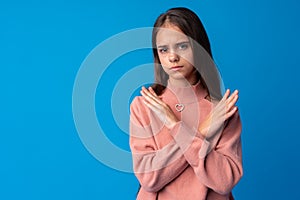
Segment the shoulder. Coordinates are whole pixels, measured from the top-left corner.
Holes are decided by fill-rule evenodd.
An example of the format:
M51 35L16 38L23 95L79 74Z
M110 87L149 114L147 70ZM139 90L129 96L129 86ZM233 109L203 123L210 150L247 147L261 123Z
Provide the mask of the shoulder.
M143 97L141 96L135 96L130 105L130 112L137 112L142 110L143 111L147 110L146 109L146 105L143 102Z
M236 123L241 124L240 113L239 114L239 109L237 109L237 110L228 120L229 123Z
M130 105L130 115L131 121L137 122L140 124L145 124L143 125L149 124L150 120L149 119L149 112L150 112L148 107L143 103L143 97L141 96L136 96L133 100Z
M240 135L242 130L242 124L241 122L239 110L238 110L226 121L225 128L226 132L229 132L229 136L230 134L235 135Z

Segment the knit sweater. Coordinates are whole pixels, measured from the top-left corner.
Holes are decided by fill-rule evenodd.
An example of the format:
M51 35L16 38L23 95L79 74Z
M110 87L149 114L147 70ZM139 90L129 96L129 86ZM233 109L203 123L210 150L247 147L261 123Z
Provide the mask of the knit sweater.
M188 87L175 87L169 83L160 98L171 108L179 120L172 129L168 129L158 117L143 102L143 97L139 96L135 97L130 106L130 146L132 153L134 172L141 185L140 189L137 196L137 200L229 200L233 199L231 191L241 178L243 173L242 163L241 140L240 136L241 132L241 124L238 111L224 123L224 125L220 131L216 132L214 137L208 139L203 137L198 130L199 125L211 111L214 105L211 101L207 100L208 93L200 82L195 85ZM184 109L180 112L175 109L177 103L184 105Z

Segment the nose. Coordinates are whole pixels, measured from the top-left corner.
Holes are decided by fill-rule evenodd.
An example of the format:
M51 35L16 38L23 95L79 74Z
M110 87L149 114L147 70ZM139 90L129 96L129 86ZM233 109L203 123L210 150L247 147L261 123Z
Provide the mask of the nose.
M179 60L179 56L174 52L170 52L169 55L168 60L169 58L169 62L174 63L178 62Z

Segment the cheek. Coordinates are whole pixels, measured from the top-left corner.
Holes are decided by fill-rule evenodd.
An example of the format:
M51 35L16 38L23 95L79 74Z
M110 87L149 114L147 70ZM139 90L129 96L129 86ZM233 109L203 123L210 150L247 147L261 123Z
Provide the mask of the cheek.
M159 56L158 57L161 64L161 65L166 66L168 62L167 63L168 59L167 61L167 56L164 56L159 54Z
M187 62L192 65L194 65L194 61L193 54L192 52L188 52L184 54L181 56L186 62Z
M167 69L168 63L169 65L167 58L166 60L166 56L158 56L160 63L164 71L168 74L168 67Z

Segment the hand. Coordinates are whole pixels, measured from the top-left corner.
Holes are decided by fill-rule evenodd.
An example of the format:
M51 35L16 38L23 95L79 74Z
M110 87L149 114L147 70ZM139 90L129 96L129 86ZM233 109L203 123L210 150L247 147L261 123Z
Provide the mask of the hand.
M230 97L229 98L230 91L228 88L223 97L212 110L203 122L200 124L199 129L200 133L207 139L209 139L216 135L221 131L223 130L224 122L229 118L237 111L237 107L235 105L238 99L238 91L236 90L232 93Z
M167 104L161 100L152 88L150 86L148 90L144 87L142 87L141 94L144 98L143 102L144 102L147 107L152 110L165 125L166 127L170 129L175 126L175 124L179 121L173 112Z

